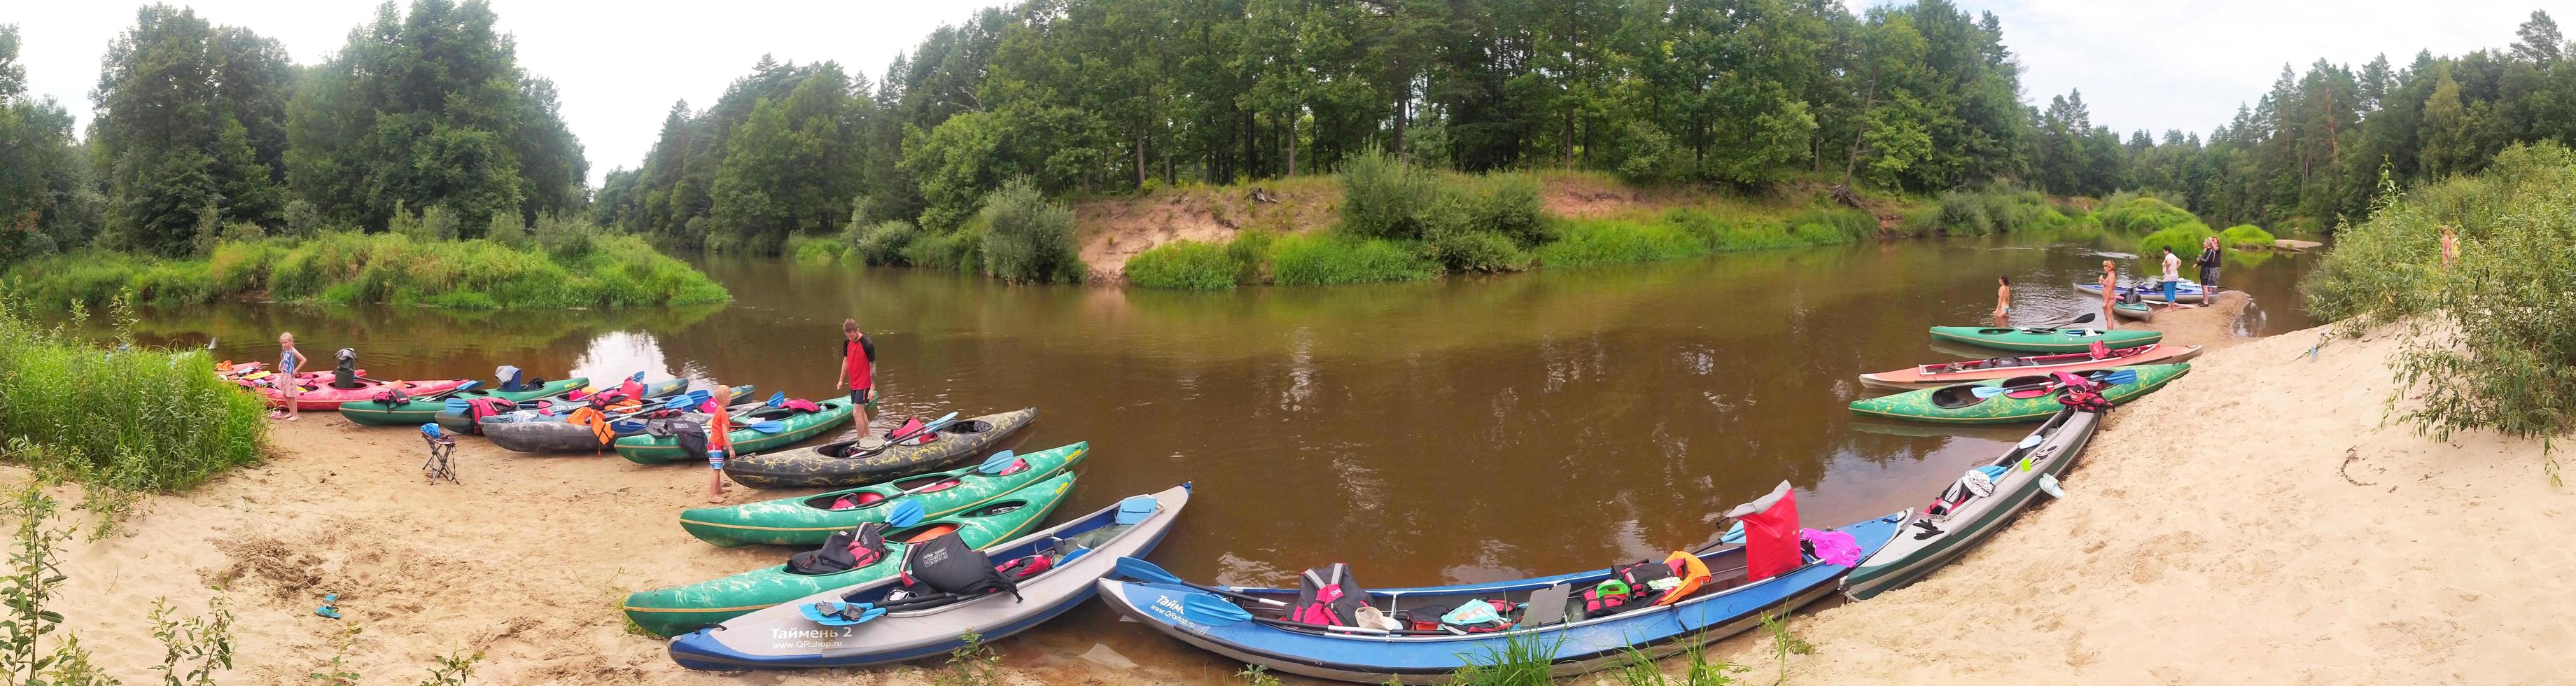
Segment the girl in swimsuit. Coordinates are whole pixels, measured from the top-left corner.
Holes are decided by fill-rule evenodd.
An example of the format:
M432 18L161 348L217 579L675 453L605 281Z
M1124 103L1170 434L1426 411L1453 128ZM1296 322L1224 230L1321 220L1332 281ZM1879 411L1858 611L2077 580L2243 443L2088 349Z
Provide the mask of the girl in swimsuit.
M295 340L291 332L280 334L279 340L282 350L277 377L281 396L284 400L284 407L270 414L270 418L296 422L300 419L297 407L297 400L300 395L300 383L295 376L306 358L295 348Z

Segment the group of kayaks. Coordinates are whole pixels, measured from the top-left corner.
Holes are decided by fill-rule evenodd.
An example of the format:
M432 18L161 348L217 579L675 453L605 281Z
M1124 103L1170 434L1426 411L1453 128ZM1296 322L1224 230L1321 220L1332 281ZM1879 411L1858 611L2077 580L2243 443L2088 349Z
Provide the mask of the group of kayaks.
M2201 347L2163 344L2159 331L2111 330L2064 327L2040 328L1939 326L1929 330L1935 340L2025 354L1929 364L1859 375L1865 387L1904 391L1890 395L1852 401L1850 411L1866 416L1945 424L2002 424L2045 420L2057 413L2068 391L2091 392L2111 404L2124 403L2154 391L2188 372L2186 361L2198 355Z

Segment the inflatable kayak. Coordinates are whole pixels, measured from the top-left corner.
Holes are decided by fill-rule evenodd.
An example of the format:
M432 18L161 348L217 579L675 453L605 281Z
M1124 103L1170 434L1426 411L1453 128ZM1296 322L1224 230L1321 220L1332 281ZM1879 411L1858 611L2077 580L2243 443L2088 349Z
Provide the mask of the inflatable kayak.
M2143 303L2132 303L2115 301L2112 307L2113 314L2124 319L2143 321L2151 321L2154 313L2150 307Z
M1015 594L888 601L900 582L891 578L799 598L680 637L669 644L669 655L684 668L709 670L780 669L864 666L943 656L964 644L963 636L974 632L985 643L1032 628L1083 603L1095 594L1095 582L1114 571L1120 558L1140 558L1151 552L1170 529L1189 499L1189 488L1187 484L1157 493L1134 496L1061 525L986 549L987 562L1022 561L1045 555L1044 571L1014 578ZM887 612L863 623L826 626L809 609L817 602L881 604Z
M358 401L371 401L377 394L397 390L416 396L433 394L452 389L466 381L462 379L426 381L386 381L359 377L353 387L343 388L334 385L333 372L315 372L321 377L313 382L300 384L301 390L294 402L299 411L335 411L343 404ZM253 381L253 387L271 407L283 407L286 403L284 393L276 385L258 385L259 381Z
M1930 328L1930 335L1937 340L1950 340L2003 350L2051 353L2084 352L2097 342L2114 349L2140 346L2161 341L2161 333L2153 331L2068 328L2019 328L1942 326Z
M1033 408L961 420L936 430L930 443L914 444L909 440L897 445L872 444L864 448L858 440L845 440L797 449L747 455L727 461L725 472L734 482L755 488L856 486L950 468L964 462L1033 422L1038 412Z
M1855 401L1848 407L1855 414L1930 422L1964 424L1992 424L2037 421L2052 416L2064 406L2059 401L2062 390L2049 375L2032 375L1947 386ZM2159 364L2080 372L2085 378L2098 381L2115 374L2134 372L2134 379L2112 385L2100 393L2104 399L2114 404L2124 403L2152 392L2189 371L2189 364ZM1980 397L1975 393L1979 388L2020 388L2005 394Z
M2107 350L2099 356L2089 352L2048 355L1994 358L1922 365L1908 368L1860 375L1860 380L1873 387L1903 389L1926 388L1991 379L2042 374L2059 371L2084 371L2134 365L2181 362L2197 357L2201 350L2201 346L2176 346L2157 343L2136 347Z
M570 413L548 413L530 410L482 418L475 427L496 446L519 452L550 452L599 451L609 449L617 438L640 434L646 430L646 421L630 418L612 421L610 441L601 441L591 427L566 421ZM753 392L753 385L742 385L733 388L736 397L746 396ZM685 389L687 382L684 378L665 382ZM648 390L661 387L648 384Z
M534 410L559 417L568 413L571 409L557 408L558 402L577 405L591 394L609 390L593 387L582 387L558 396L544 396L515 403L516 410ZM481 434L478 420L469 414L470 410L449 403L434 414L434 420L444 428L452 432L467 434ZM643 384L642 394L647 400L667 397L685 390L690 382L682 377Z
M2042 492L2043 477L2062 475L2086 446L2099 423L2100 414L2067 408L1991 462L1973 469L1977 474L1952 482L1928 507L1916 511L1901 528L1905 533L1855 567L1843 582L1844 595L1861 601L1914 581L1963 554L2003 527ZM1983 481L1983 492L1970 481Z
M2200 303L2205 301L2210 293L2199 284L2188 280L2177 282L2176 294L2173 300L2180 303ZM2151 282L2119 287L2120 292L2124 294L2135 291L2141 299L2150 302L2166 302L2161 282ZM2077 291L2097 297L2102 295L2104 289L2097 283L2077 283L2073 285Z
M854 409L847 397L838 397L812 403L816 409L800 409L788 407L760 407L747 412L731 412L730 417L733 428L728 436L732 455L747 455L789 446L819 434L836 425L850 421ZM648 434L630 435L615 440L615 448L620 455L637 464L656 464L689 460L695 457L681 447L676 437ZM765 425L772 430L755 429L754 425ZM695 419L703 424L707 418L700 416Z
M870 486L731 506L690 508L679 514L682 527L698 539L726 547L755 544L816 545L835 532L867 522L884 520L900 500L917 503L927 517L936 517L972 508L1067 470L1088 455L1087 443L1076 444L1012 457L998 464L973 466L890 481Z
M429 399L412 399L398 404L371 399L343 403L338 408L343 416L360 425L381 426L417 425L434 421L450 399L498 398L515 402L553 397L587 385L587 378L574 378L550 382L516 391L496 390L489 387L479 387Z
M885 551L878 559L853 568L825 573L799 574L784 563L698 583L631 593L622 606L627 618L646 631L661 636L673 636L714 625L734 617L832 589L850 587L891 577L902 570L905 548L910 542L925 541L954 531L970 547L983 549L1032 531L1063 498L1076 479L1073 472L1065 472L982 506L896 529L884 535Z

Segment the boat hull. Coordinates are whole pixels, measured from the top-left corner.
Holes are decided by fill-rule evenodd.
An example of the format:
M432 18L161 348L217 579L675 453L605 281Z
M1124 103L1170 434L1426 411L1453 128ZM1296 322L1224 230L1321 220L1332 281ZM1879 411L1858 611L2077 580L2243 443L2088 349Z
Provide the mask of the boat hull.
M2041 443L2026 450L2017 447L1996 462L2012 466L2025 458L2032 462L2032 471L2025 473L2007 469L2006 478L1996 484L1996 494L1972 500L1973 512L1966 507L1944 518L1919 510L1901 527L1895 539L1852 570L1844 580L1843 593L1854 600L1865 600L1912 583L1986 541L2021 513L2042 493L2039 475L2061 476L2080 455L2099 426L2100 414L2067 410L2037 433L2047 434ZM1914 524L1919 521L1947 527L1942 534L1922 539L1913 538L1923 530Z

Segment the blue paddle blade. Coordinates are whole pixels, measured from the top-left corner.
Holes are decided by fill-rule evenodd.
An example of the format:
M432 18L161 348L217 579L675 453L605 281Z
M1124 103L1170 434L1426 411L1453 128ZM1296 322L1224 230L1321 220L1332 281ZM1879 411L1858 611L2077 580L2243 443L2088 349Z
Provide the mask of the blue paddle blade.
M1143 582L1167 584L1184 584L1182 580L1150 562L1131 557L1120 557L1115 563L1114 573L1119 576Z
M1227 625L1248 621L1253 618L1249 612L1234 604L1213 596L1196 593L1192 593L1183 597L1182 603L1185 617L1191 620L1208 624Z
M646 371L638 371L628 377L628 380L641 383L645 377L647 373Z
M907 527L917 523L926 516L925 508L915 499L901 499L887 512L886 523L890 526L896 528Z
M2017 448L2026 449L2038 446L2044 441L2044 437L2038 433L2033 433L2020 440L2016 445Z
M768 407L778 407L782 405L787 398L782 390L773 394L764 404Z
M480 380L469 380L453 388L452 392L465 392L480 388L484 383Z
M2138 375L2135 370L2123 369L2101 378L2102 383L2117 385L2133 383L2138 382Z
M954 422L958 416L957 412L953 411L949 413L931 421L925 424L925 428L934 430Z
M775 434L783 432L786 428L783 423L776 421L763 421L748 426L748 428L754 431L766 434Z
M983 474L992 475L999 474L1013 464L1017 462L1018 458L1013 451L1005 449L994 454L978 466L977 471Z

